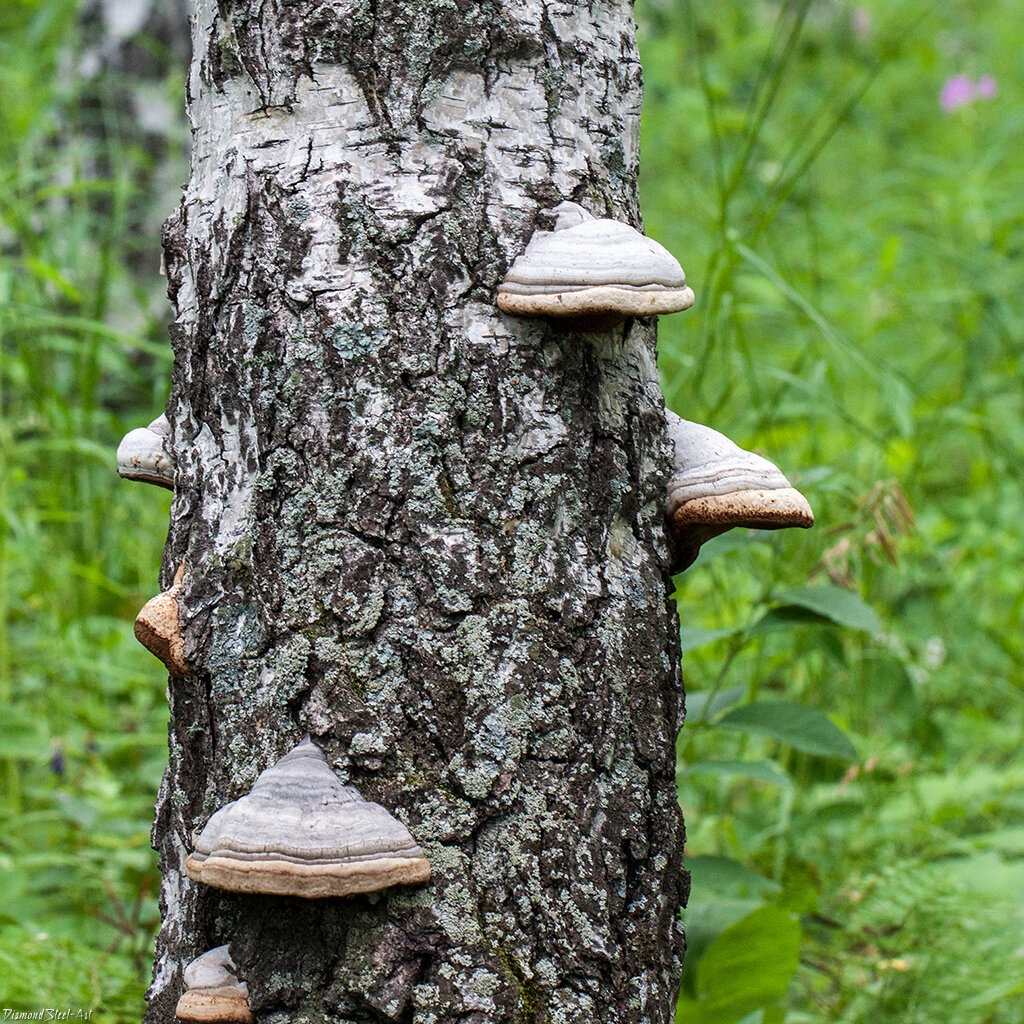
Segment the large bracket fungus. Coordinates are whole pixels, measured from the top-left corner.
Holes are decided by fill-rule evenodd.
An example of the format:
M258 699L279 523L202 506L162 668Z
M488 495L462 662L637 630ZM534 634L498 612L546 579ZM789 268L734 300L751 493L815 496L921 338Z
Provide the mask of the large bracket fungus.
M666 409L668 432L675 449L674 470L667 490L667 513L677 548L676 572L689 567L696 558L703 543L734 527L774 530L789 527L810 528L814 522L813 512L806 499L769 460L741 448L724 435L706 426L685 420Z
M184 559L176 572L171 589L156 596L146 603L140 611L135 621L134 632L140 643L164 663L171 675L182 676L189 673L190 668L184 657L184 641L180 628L178 598L181 589L184 570Z
M228 891L322 898L378 891L399 884L417 884L430 880L430 864L404 825L378 804L364 800L355 788L343 785L328 766L321 749L307 738L260 775L250 793L215 812L195 841L195 851L186 859L185 872L194 880Z
M123 478L154 484L170 489L174 488L174 460L167 448L170 432L170 425L165 415L161 415L146 427L133 429L122 440L117 449L116 457L118 473Z
M207 1024L253 1024L253 1017L248 1005L248 986L237 977L237 969L229 953L229 945L222 945L202 954L187 965L183 974L183 991L174 1012L180 1020Z
M502 311L518 316L556 318L583 330L604 330L632 316L648 316L684 310L695 301L679 262L662 246L625 223L607 219L596 219L575 203L563 202L551 212L555 218L554 231L537 231L498 288L497 303Z

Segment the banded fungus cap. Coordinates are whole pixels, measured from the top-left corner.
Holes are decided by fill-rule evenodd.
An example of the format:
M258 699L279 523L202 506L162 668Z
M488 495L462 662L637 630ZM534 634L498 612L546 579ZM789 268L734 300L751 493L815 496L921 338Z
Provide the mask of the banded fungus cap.
M238 978L237 969L229 953L229 945L222 945L206 952L189 963L183 972L183 990L174 1012L179 1019L207 1024L252 1024L253 1018L248 1005L248 989L246 983Z
M164 663L171 675L182 676L189 673L190 668L184 656L184 640L180 629L178 595L183 584L184 559L177 569L171 589L155 596L143 606L135 620L134 633L139 642Z
M171 430L165 415L161 415L146 427L133 429L121 440L116 453L118 474L123 478L155 484L170 489L174 488L174 461L166 446Z
M702 543L734 527L770 530L792 527L809 528L815 521L808 501L769 460L741 448L724 435L706 426L685 420L666 409L668 433L674 444L674 471L667 488L667 513L678 550L676 572L688 568L696 558Z
M596 219L575 203L563 202L552 211L555 218L554 231L537 231L498 288L497 303L501 310L516 316L557 318L583 330L600 330L613 326L631 316L648 316L684 310L695 301L680 264L664 247L625 223L609 219Z
M328 765L320 748L307 738L259 776L250 793L215 812L195 841L195 851L186 859L185 872L194 880L228 891L324 898L371 892L402 884L417 884L430 880L430 864L404 825L381 806L365 800L354 787L343 785Z

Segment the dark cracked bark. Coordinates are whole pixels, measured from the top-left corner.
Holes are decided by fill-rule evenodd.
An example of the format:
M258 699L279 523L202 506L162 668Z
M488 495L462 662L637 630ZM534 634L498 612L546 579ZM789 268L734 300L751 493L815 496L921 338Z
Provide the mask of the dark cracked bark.
M230 941L258 1021L445 1024L667 1024L672 1018L682 944L677 915L686 890L673 751L683 700L662 513L669 454L654 358L654 325L637 320L606 334L579 334L501 315L493 303L496 286L549 207L566 198L637 225L636 158L641 82L630 3L621 0L233 0L198 2L189 95L195 146L191 178L164 240L175 320L175 366L169 412L179 473L162 581L185 559L182 613L191 676L170 680L171 752L153 834L164 872L163 913L148 1021L172 1021L184 963L214 945ZM404 820L433 862L432 883L370 897L319 901L224 894L189 881L181 870L192 832L309 731L339 775Z

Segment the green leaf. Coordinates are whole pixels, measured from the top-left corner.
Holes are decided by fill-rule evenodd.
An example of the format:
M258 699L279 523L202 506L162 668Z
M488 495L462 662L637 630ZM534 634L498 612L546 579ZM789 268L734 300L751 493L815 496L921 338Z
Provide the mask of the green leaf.
M725 556L735 550L746 547L755 542L755 535L739 530L731 530L712 539L701 546L696 564L706 565L711 560Z
M875 611L856 594L843 588L831 585L823 585L787 591L775 596L778 603L776 610L795 607L810 612L814 615L838 625L853 629L866 631L876 636L882 632L882 624Z
M5 704L0 707L0 719L4 723L0 735L0 759L45 761L51 757L51 747L45 731L43 722L16 705Z
M690 691L686 693L686 720L688 724L706 722L727 708L739 702L747 692L744 686L734 686L715 691Z
M781 885L752 870L734 859L715 855L699 855L686 857L686 868L690 871L692 891L709 890L720 893L730 893L743 897L760 896L766 893L775 893L781 891Z
M91 804L87 801L68 793L58 793L57 798L58 804L64 816L68 821L84 830L93 829L100 817L100 812Z
M747 637L758 637L766 634L786 631L798 625L831 627L836 624L831 620L807 609L794 605L788 605L769 609L761 618L751 625L747 633Z
M999 1003L1013 996L1024 994L1024 981L1019 978L1010 978L967 1000L963 1005L963 1009L978 1009L995 1003Z
M854 762L857 758L857 752L849 738L823 712L787 701L767 701L746 704L729 711L717 722L719 726L767 736L808 753L824 756L831 756Z
M683 655L718 640L734 636L743 631L741 627L728 627L716 629L707 629L695 627L683 627L680 629L681 649Z
M696 997L696 970L703 955L724 931L764 904L762 898L742 898L723 896L707 891L697 890L692 893L683 914L685 924L687 948L683 966L683 989L692 997Z
M678 1024L734 1024L755 1010L778 1003L785 995L798 966L798 956L802 929L794 916L774 906L765 906L757 909L724 931L705 952L696 969L696 999L683 997L680 1001L676 1017Z
M792 786L792 779L775 762L766 760L756 761L735 761L701 761L686 765L679 771L679 775L698 774L713 774L727 777L732 776L780 786Z

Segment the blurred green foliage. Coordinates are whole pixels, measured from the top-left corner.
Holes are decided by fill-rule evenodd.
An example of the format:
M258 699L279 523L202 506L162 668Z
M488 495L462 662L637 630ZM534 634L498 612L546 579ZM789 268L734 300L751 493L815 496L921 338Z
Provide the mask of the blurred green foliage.
M1021 828L1022 626L1021 550L1024 315L1019 301L1024 204L1017 157L1024 144L1023 57L1012 30L1020 9L1008 1L886 3L648 0L637 6L647 90L642 148L642 195L647 231L679 255L698 295L694 309L660 324L660 362L666 401L680 415L709 424L775 460L810 499L818 517L815 531L721 537L677 581L690 715L679 741L680 797L688 827L694 891L686 917L690 945L678 1018L690 1024L806 1022L1012 1024L1023 1019L1024 832ZM994 76L998 93L947 112L938 103L944 81L957 74ZM774 935L780 951L757 971L742 966L746 949L769 950ZM798 959L787 955L794 926L801 934ZM844 754L836 726L853 741Z
M813 502L819 523L812 533L728 534L710 543L678 583L690 720L679 739L679 788L688 826L694 896L686 915L689 947L678 1019L689 1024L935 1024L1015 1024L1024 1018L1024 858L1021 673L1022 309L1018 300L1024 205L1016 164L1024 130L1019 14L1012 0L851 4L837 0L643 0L637 8L646 81L642 188L647 230L681 256L699 298L691 312L661 321L660 361L667 404L775 460ZM121 435L157 415L165 400L171 362L155 225L171 208L154 190L155 176L184 179L184 158L142 131L122 98L133 82L76 74L76 8L73 0L16 0L0 5L0 621L0 995L6 1007L83 1005L102 1023L138 1020L149 969L159 876L147 836L165 751L166 708L161 669L131 638L131 619L154 589L169 500L157 490L118 482L111 457ZM944 81L956 73L995 76L999 94L944 113L937 100ZM182 110L183 67L157 86Z
M31 1011L42 1006L95 1009L94 1022L138 1021L150 967L159 876L148 836L157 786L166 760L166 705L160 673L132 636L133 615L154 590L170 501L153 488L119 486L111 455L125 430L149 421L165 402L172 356L166 338L167 302L159 300L159 239L137 230L153 200L144 186L157 170L152 150L127 112L109 100L118 82L75 75L76 4L59 0L21 0L0 6L0 438L0 893L0 998L4 1007ZM182 108L183 69L165 85Z

